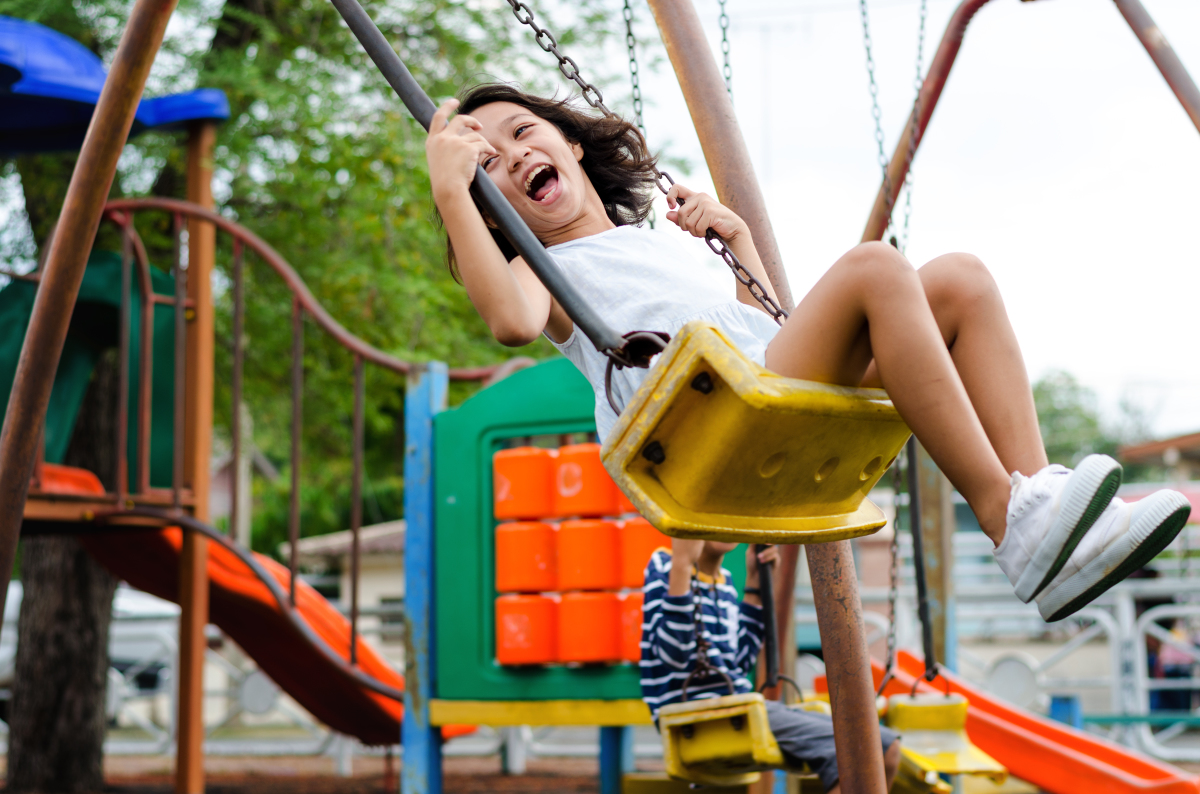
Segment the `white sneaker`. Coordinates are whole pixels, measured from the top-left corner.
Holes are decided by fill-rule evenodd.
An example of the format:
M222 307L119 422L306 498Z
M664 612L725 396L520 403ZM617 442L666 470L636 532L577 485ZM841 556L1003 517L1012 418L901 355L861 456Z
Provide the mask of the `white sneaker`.
M1148 563L1171 543L1186 524L1191 511L1191 505L1186 497L1176 491L1160 490L1132 504L1118 498L1113 500L1070 557L1067 563L1049 584L1038 599L1039 612L1047 622L1061 620L1085 606L1105 591Z
M1014 586L1016 595L1024 602L1029 602L1047 586L1061 570L1081 540L1113 499L1121 481L1121 466L1106 455L1088 455L1074 471L1056 464L1043 468L1030 478L1014 471L1008 508L1006 535L994 552L996 560Z

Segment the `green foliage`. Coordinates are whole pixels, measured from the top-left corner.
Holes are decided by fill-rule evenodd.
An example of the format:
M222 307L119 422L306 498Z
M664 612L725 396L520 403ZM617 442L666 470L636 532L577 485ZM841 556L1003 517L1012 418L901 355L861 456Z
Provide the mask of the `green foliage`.
M1033 389L1039 424L1050 462L1072 466L1085 456L1094 453L1114 454L1117 446L1117 441L1102 429L1095 392L1078 382L1071 374L1064 371L1052 371L1035 383Z
M443 360L456 367L489 364L515 355L497 344L445 267L443 235L435 225L424 153L424 137L327 0L183 0L152 72L146 94L180 91L198 86L222 88L230 100L232 115L218 130L214 190L220 211L256 232L290 263L331 317L374 346L403 360ZM386 0L365 5L419 82L434 99L455 95L464 84L499 75L540 91L564 93L556 69L506 7L471 0ZM254 442L284 473L278 481L257 483L253 545L270 553L287 535L291 444L291 295L277 274L251 255L246 257L246 356L244 397L254 421ZM301 485L302 535L345 529L349 513L353 359L310 318L305 323ZM369 364L366 369L366 473L364 522L385 521L401 515L403 377ZM129 0L0 0L0 13L40 21L81 41L107 61L114 51L130 7ZM596 56L620 25L613 0L586 0L536 12L592 81L606 87L628 78ZM127 194L185 197L186 154L183 134L139 136L125 148L115 188ZM218 236L216 387L215 421L218 440L227 444L231 413L232 252L230 240ZM39 243L61 201L73 154L21 169L27 218ZM142 214L137 225L155 266L169 268L174 255L169 217ZM542 340L520 354L545 357L554 351ZM476 387L455 385L451 401L463 399ZM613 90L609 101L619 108L626 92Z
M1041 432L1049 460L1070 467L1088 454L1099 453L1116 456L1119 446L1147 440L1150 435L1148 418L1144 410L1128 398L1121 400L1117 422L1107 424L1100 418L1095 391L1079 383L1071 373L1059 370L1050 372L1034 384L1033 392ZM1138 464L1125 464L1124 480L1128 482L1155 478L1162 475L1156 468Z

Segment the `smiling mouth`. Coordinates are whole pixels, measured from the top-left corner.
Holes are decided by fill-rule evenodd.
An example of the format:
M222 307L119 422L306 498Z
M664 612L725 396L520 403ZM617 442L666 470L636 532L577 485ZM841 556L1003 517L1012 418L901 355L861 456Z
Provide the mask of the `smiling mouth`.
M545 164L534 169L526 179L525 190L528 197L537 202L544 200L558 185L558 171L553 165Z

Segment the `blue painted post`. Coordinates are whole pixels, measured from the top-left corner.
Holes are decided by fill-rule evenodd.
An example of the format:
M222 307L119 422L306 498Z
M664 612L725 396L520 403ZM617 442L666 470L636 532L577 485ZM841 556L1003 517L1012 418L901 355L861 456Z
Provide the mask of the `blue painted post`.
M425 365L414 365L407 378L405 408L404 503L406 523L405 578L406 655L406 686L402 732L403 760L400 785L402 794L442 794L442 754L440 730L430 724L429 701L435 695L434 580L434 479L433 418L447 406L448 369L444 363L433 362Z
M623 773L634 771L633 730L631 726L605 726L600 728L600 794L621 794Z
M1049 713L1050 718L1078 729L1082 730L1084 726L1082 705L1080 695L1052 695L1050 704Z

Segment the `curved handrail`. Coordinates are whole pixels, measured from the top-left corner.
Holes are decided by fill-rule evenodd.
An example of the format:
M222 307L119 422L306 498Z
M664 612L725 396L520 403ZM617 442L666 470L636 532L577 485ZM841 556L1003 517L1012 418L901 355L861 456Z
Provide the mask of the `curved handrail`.
M126 198L110 200L105 206L105 210L131 212L146 210L160 210L208 222L242 242L271 266L283 280L303 308L318 324L344 347L363 359L398 373L407 374L413 365L377 349L349 332L322 307L298 274L275 249L247 228L211 210L191 202L167 198L152 197L148 198ZM449 376L452 380L469 381L487 381L503 367L512 366L511 361L487 366L449 369Z
M185 513L154 508L136 507L96 516L96 521L106 523L114 518L127 517L153 518L162 521L164 526L177 526L200 533L210 540L219 544L239 558L268 589L282 614L305 638L335 666L338 672L371 691L403 703L404 692L381 682L352 666L335 651L320 636L291 606L287 592L250 551L236 544L215 528Z

